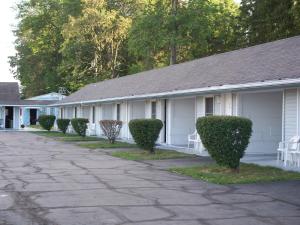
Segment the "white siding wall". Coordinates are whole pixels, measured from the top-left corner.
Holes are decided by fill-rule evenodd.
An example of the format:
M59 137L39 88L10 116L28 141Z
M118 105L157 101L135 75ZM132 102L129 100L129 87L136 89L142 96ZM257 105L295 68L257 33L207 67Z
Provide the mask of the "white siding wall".
M20 107L13 107L14 112L12 113L14 114L13 117L13 128L15 129L19 129L20 127Z
M145 101L138 101L134 102L131 102L131 112L130 117L131 121L133 119L141 119L146 117L146 106Z
M196 116L197 118L205 116L205 107L204 109L205 104L205 100L204 96L200 96L196 97Z
M161 130L160 135L157 141L157 143L164 143L165 137L165 105L164 107L165 102L164 99L153 99L149 100L146 100L145 103L145 118L151 118L152 108L152 102L156 102L156 119L160 119L163 123L163 127Z
M65 117L63 118L72 119L74 115L73 116L74 111L73 107L66 107L64 111L65 115Z
M102 119L105 120L109 120L114 119L114 104L102 104Z
M297 122L298 124L297 117L297 112L298 114L297 105L297 89L287 89L289 90L285 90L284 97L284 140L288 140L293 136L297 135L298 134L297 129Z
M100 105L96 105L95 108L96 106L95 111L95 118L96 130L96 134L97 136L101 136L102 133L101 128L99 122L101 119L102 121L102 106Z
M172 145L183 145L183 146L187 145L187 140L188 134L190 134L194 132L196 128L195 125L195 117L196 113L195 108L195 102L196 102L195 98L185 98L183 99L175 99L169 100L171 105L171 110L170 131L170 136L171 140L170 141Z
M128 112L127 110L128 116L128 122L129 124L130 120L137 119L141 119L146 118L146 105L145 101L134 101L132 102L128 102ZM128 139L132 139L131 133L130 132L128 127L127 132L127 137Z
M237 116L238 114L238 94L234 93L233 95L232 93L232 114L233 116Z
M249 93L240 94L240 99L241 115L248 118L252 120L253 124L253 131L249 146L246 151L246 153L264 154L268 153L275 154L278 144L281 140L282 134L282 91L276 92Z
M91 120L90 118L91 106L83 106L81 109L82 114L81 115L82 118L85 118Z

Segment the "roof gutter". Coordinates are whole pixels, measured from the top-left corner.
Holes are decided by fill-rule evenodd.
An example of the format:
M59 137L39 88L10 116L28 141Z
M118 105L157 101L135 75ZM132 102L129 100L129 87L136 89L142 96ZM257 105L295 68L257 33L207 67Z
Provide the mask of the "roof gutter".
M97 103L111 102L125 100L129 100L146 99L151 98L168 97L182 95L187 95L202 94L215 92L230 91L235 91L252 89L267 88L273 88L283 86L287 86L291 85L300 84L300 79L286 79L282 80L278 80L266 81L256 82L241 84L226 85L214 86L202 88L189 89L183 90L177 90L166 92L154 93L148 94L136 95L120 97L109 98L96 100L80 101L76 102L62 103L61 104L57 103L50 106L58 106L77 105Z
M27 108L34 107L49 107L53 105L21 105L7 104L0 104L0 107L29 107Z

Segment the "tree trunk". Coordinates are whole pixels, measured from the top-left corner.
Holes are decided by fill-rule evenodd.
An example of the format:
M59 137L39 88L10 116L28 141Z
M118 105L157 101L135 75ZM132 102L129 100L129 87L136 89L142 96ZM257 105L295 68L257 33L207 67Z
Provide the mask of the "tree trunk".
M172 21L172 28L170 44L170 65L176 64L177 62L177 49L176 42L177 32L178 28L176 20L177 14L178 0L171 0L171 7L172 13L171 11Z
M239 173L240 171L240 167L238 166L237 168L233 168L231 169L232 173Z

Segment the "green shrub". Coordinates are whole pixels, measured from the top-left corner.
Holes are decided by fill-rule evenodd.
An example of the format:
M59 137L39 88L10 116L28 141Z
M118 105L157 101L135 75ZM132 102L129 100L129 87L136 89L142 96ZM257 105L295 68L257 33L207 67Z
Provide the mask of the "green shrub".
M238 172L241 157L242 158L247 147L252 133L252 123L249 119L240 117L230 116L208 116L204 117L198 118L196 126L201 139L204 146L208 151L210 155L218 164L222 166L226 166Z
M67 130L70 123L70 119L57 119L57 123L58 129L64 133L65 134Z
M84 137L86 136L87 123L89 123L89 120L85 118L73 118L75 119L71 119L71 123L73 128L78 135Z
M150 152L154 153L154 149L155 143L159 136L160 130L162 129L163 125L162 121L158 119L134 119L136 120L131 120L129 123L129 128L133 138L138 146L143 149L149 150Z
M49 131L51 130L54 125L54 124L56 117L53 115L40 115L38 119L38 121L41 127L46 130Z

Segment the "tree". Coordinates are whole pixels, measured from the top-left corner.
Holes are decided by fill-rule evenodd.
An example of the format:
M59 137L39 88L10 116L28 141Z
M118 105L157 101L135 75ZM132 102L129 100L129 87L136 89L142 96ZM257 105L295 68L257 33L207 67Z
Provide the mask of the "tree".
M17 51L15 56L10 57L10 64L15 77L20 80L23 87L23 93L25 97L42 94L52 91L57 91L60 86L64 86L64 77L59 74L58 70L62 57L60 50L63 39L61 32L62 25L67 21L69 15L76 15L80 9L80 0L30 0L28 1L23 1L17 5L19 23L15 32L16 38L15 47Z
M267 42L289 37L295 35L300 34L299 19L299 10L300 12L299 0L242 0L240 10L241 8L241 12L240 19L243 30L243 34L247 39L247 45L253 45Z
M131 54L135 56L138 62L141 70L185 61L216 53L234 49L236 45L236 37L235 32L238 13L238 6L231 0L191 0L187 1L179 0L164 0L162 1L156 1L145 8L145 10L134 22L129 37L129 50Z
M114 120L101 120L99 123L104 135L105 135L111 144L114 144L115 142L115 141L119 135L122 127L122 121Z
M110 8L108 2L103 0L84 0L83 10L79 17L70 17L69 22L64 26L63 35L65 39L62 50L63 56L64 58L62 68L68 68L72 76L71 78L74 83L80 86L84 85L88 83L106 79L118 77L119 75L120 66L123 60L120 53L128 34L129 29L131 26L131 18L126 16L122 15L122 11L118 9Z

